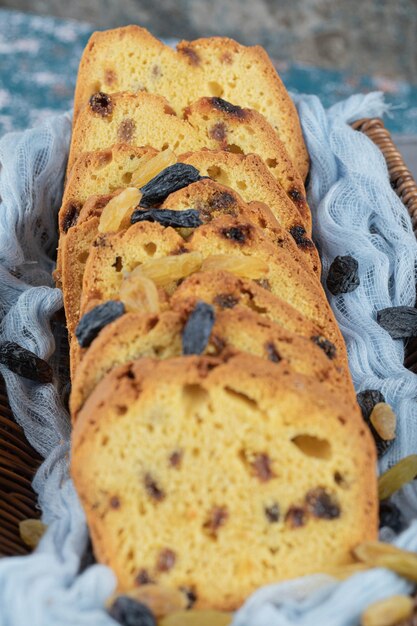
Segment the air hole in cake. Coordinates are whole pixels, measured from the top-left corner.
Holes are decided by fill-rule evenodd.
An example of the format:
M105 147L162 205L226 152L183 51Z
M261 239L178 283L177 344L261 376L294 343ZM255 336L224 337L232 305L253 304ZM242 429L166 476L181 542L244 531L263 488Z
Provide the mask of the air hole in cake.
M219 167L217 166L212 166L207 169L207 173L209 177L218 182L226 186L229 186L230 182L229 178L226 172Z
M157 246L154 242L150 242L146 244L143 247L144 250L148 256L153 257L157 250Z
M89 255L89 251L84 251L80 253L77 258L80 264L85 264L87 260Z
M118 256L116 256L116 258L112 266L113 267L115 268L116 272L121 272L123 268L123 264L122 257Z
M126 414L127 410L127 406L123 405L116 405L115 410L117 414L117 415L122 416Z
M258 409L258 403L253 399L244 393L236 390L228 386L224 387L224 392L231 398L240 403L245 405L248 410L253 411L254 409Z
M159 319L156 315L155 317L149 318L147 321L146 328L147 332L149 332L153 329L154 329L157 324L158 324Z
M197 413L199 409L203 406L207 404L209 397L208 393L201 385L197 384L188 384L183 386L182 391L182 401L184 408L184 413Z
M103 436L101 441L101 445L105 447L108 444L109 438L106 434L105 436Z
M108 151L100 153L97 161L95 165L95 169L98 170L102 169L111 163L113 159L113 155L111 150ZM97 179L96 175L95 177L95 181Z
M237 180L237 184L238 188L242 190L246 190L247 189L247 185L245 181L240 181L242 180L238 181Z
M267 160L266 158L266 164L271 168L276 168L277 166L277 160L272 158L268 158Z
M176 116L176 114L173 108L170 106L166 104L164 106L164 113L167 115Z
M127 554L126 557L126 558L128 561L132 561L134 558L134 553L133 549L130 549Z
M347 480L346 480L345 476L338 471L336 471L333 476L335 484L337 485L343 489L349 489L349 485Z
M122 177L122 181L125 185L129 185L129 184L131 181L133 174L133 172L125 172Z
M227 147L227 151L232 153L239 154L244 154L244 152L241 147L236 144L228 144Z
M210 81L212 82L208 82L208 88L210 95L218 97L220 97L223 95L224 91L223 87L218 83L214 81Z
M291 439L293 444L297 446L300 451L307 456L319 459L327 460L331 458L331 444L327 440L319 438L315 436L304 434L306 435L299 435Z

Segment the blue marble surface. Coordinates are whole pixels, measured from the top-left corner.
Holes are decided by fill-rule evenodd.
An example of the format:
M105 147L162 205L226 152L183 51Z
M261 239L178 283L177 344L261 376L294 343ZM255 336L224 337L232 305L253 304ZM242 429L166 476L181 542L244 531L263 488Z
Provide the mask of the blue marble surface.
M15 11L0 9L0 136L7 131L29 127L52 113L63 112L71 108L78 64L84 47L93 29L90 24L48 17L36 16ZM380 90L386 91L386 99L392 106L391 116L386 119L386 125L393 132L417 136L417 85L411 85L403 81L397 81L375 76L356 77L343 72L319 69L314 67L277 62L277 68L288 89L301 93L313 93L319 95L324 104L328 106L353 93Z

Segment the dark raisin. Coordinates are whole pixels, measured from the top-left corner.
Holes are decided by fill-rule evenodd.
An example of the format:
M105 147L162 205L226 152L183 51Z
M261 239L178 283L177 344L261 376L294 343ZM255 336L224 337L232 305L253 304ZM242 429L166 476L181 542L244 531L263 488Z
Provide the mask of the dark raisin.
M170 466L177 468L181 465L182 458L183 454L183 452L179 450L177 450L172 453L169 458L169 462Z
M250 235L252 228L250 225L246 224L247 225L241 225L229 228L221 229L221 234L226 238L241 244L246 242Z
M88 539L87 545L80 560L80 563L78 573L79 574L83 573L86 569L93 565L97 562L94 554L92 542L90 536Z
M393 339L397 339L417 337L417 309L413 307L400 306L396 307L391 307L383 309L377 312L377 323L388 332Z
M278 504L274 503L273 505L264 508L265 514L269 523L276 523L279 521L280 515L280 509Z
M175 552L168 548L161 550L158 556L156 567L159 572L167 572L171 570L174 566L176 561L176 556Z
M315 344L323 350L327 357L331 360L336 357L336 349L335 345L324 337L320 335L318 336L312 336L311 339Z
M123 268L123 261L121 256L116 256L114 263L113 262L112 267L114 267L117 272L121 272Z
M124 304L119 301L111 300L95 307L83 316L77 326L75 332L76 337L80 346L83 347L88 347L97 336L102 328L122 316L125 312Z
M194 605L197 599L197 596L194 589L187 587L180 587L180 589L186 596L188 602L187 605L186 609L191 609Z
M360 285L360 281L358 273L358 264L357 260L347 254L346 256L336 256L329 269L326 281L327 287L332 294L335 295L352 292Z
M381 458L393 444L395 439L387 440L382 439L374 427L370 420L370 416L375 405L382 402L385 402L385 398L381 392L377 390L365 390L357 394L357 400L361 409L362 415L373 436L377 448L378 458Z
M231 294L219 294L214 298L213 302L221 308L221 309L232 308L237 305L239 301L236 297Z
M90 97L89 103L91 108L93 112L98 114L103 117L107 117L112 113L113 109L113 104L111 98L108 94L101 92L97 92Z
M203 301L198 301L190 315L184 327L182 335L182 347L184 355L201 354L207 346L215 320L215 315L213 307Z
M149 575L148 571L145 569L141 569L138 573L135 578L135 585L140 586L150 584L154 582L152 578Z
M182 45L178 50L178 52L184 54L188 60L190 64L194 66L198 66L200 63L200 58L196 51L193 48L189 46Z
M311 490L307 493L305 498L307 506L313 516L317 517L317 518L329 520L338 518L340 515L340 507L334 496L330 496L324 488L319 487Z
M110 506L112 509L116 509L116 510L120 508L120 500L118 496L112 496L110 500Z
M359 405L361 409L363 417L365 421L369 422L370 415L373 409L376 404L385 402L385 398L380 391L376 390L367 389L358 393L356 397Z
M224 142L226 138L227 134L227 132L226 125L222 122L218 122L213 125L214 126L210 129L209 134L211 138L218 142Z
M385 440L381 438L371 423L370 425L371 434L373 435L377 451L378 458L380 459L391 447L396 439Z
M67 233L72 226L76 225L81 208L81 203L71 203L66 207L62 225L63 233Z
M160 488L155 480L151 475L147 473L144 478L145 488L150 497L158 502L164 501L165 497L165 492Z
M252 466L255 474L258 479L262 482L266 482L272 479L274 476L271 465L271 461L268 455L264 453L257 454L252 462Z
M178 211L166 209L138 209L133 212L131 218L131 223L134 224L140 221L144 221L157 222L166 227L170 226L174 228L196 228L203 223L201 219L198 211L194 209L190 209L182 211Z
M306 232L305 228L300 225L295 226L290 228L290 233L297 245L301 248L309 248L314 247L314 245L310 238L306 237Z
M295 506L291 506L288 510L285 516L285 521L293 528L298 528L304 526L306 522L306 514L305 510L301 507Z
M125 143L129 143L131 142L136 129L136 125L133 119L129 118L125 118L120 124L118 130L118 141Z
M387 500L382 500L379 505L379 528L387 527L391 528L394 532L399 533L404 527L404 519L398 507L394 503Z
M210 100L212 105L218 110L237 117L239 118L243 118L247 115L246 111L239 106L231 104L231 103L219 97L211 97Z
M5 341L0 344L0 363L4 365L12 372L24 378L40 383L51 383L53 378L53 370L49 364L34 353L11 341Z
M210 198L208 202L209 206L212 210L223 210L232 207L236 206L236 199L231 193L223 191L225 192L217 192Z
M217 536L217 532L219 528L225 524L229 515L226 507L222 506L215 506L210 512L206 521L203 526L205 530L207 530L210 535L214 537Z
M120 595L116 599L108 610L109 615L117 622L124 626L157 626L156 619L148 607L129 596Z
M299 206L305 204L306 200L305 196L301 191L296 188L291 188L288 193L288 194L295 204Z
M281 361L281 357L275 346L273 342L267 342L265 346L268 360L272 361L277 363Z
M176 163L163 170L141 188L142 196L139 206L145 208L150 208L159 205L172 193L186 187L202 178L198 170L194 167L190 165L182 163Z

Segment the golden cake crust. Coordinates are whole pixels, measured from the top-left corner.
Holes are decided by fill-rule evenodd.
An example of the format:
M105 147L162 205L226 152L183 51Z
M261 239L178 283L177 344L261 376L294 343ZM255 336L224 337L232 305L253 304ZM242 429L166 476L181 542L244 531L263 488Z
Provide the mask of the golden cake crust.
M117 299L124 272L130 272L141 263L148 259L150 244L152 256L156 258L193 252L199 252L203 258L213 255L251 256L263 261L266 267L264 286L291 304L296 309L322 329L322 334L340 349L344 350L344 343L332 312L319 281L295 261L285 248L274 245L262 231L250 222L244 222L228 216L223 216L199 227L187 242L171 228L164 228L158 224L140 222L121 233L101 235L97 238L88 258L84 275L81 315L94 305L109 299ZM119 272L115 264L118 256L120 260L117 265L123 269Z
M175 51L163 44L146 30L137 26L132 25L121 28L94 33L87 44L81 60L76 87L74 109L75 120L94 92L140 91L145 90L162 95L167 99L178 115L195 100L202 96L220 96L234 104L255 109L265 116L284 144L291 158L304 180L307 174L309 162L296 109L265 51L259 46L245 47L230 39L216 37L180 43Z
M182 356L182 334L186 322L194 307L188 299L179 302L177 297L175 310L166 310L158 314L128 313L104 328L85 353L77 370L72 386L70 405L72 416L74 420L85 400L99 382L111 369L126 362L144 357L163 359ZM243 352L267 359L276 364L285 359L294 371L312 377L334 391L338 389L356 404L356 398L353 386L349 377L335 365L311 339L312 335L304 337L289 331L277 323L262 317L257 313L241 306L230 308L222 308L215 304L216 316L210 339L203 353L210 356L220 355L224 352Z
M289 158L284 146L263 116L257 112L252 110L233 106L219 98L201 98L187 108L185 119L176 116L164 98L150 93L141 92L137 94L117 93L106 96L110 112L107 116L97 112L89 104L80 114L73 130L68 166L68 172L76 160L82 153L107 148L119 142L125 142L132 145L149 146L159 150L169 148L175 152L179 153L204 149L221 150L246 154L257 153L297 209L307 230L311 231L311 216L306 197L303 181Z
M319 274L321 269L317 251L310 238L311 233L304 225L299 213L259 157L253 154L248 156L220 151L203 151L181 155L178 160L194 166L205 176L209 176L215 181L236 190L246 203L259 202L267 205L277 220L296 240L300 251L306 258L315 272ZM68 230L77 224L80 216L84 214L83 207L88 198L99 195L106 195L129 185L133 173L138 166L139 159L146 155L155 156L158 152L151 148L139 148L125 144L118 144L109 149L81 155L74 165L67 181L59 214L59 221L61 234L58 249L57 268L54 276L59 287L61 280L61 252Z
M362 541L375 539L377 531L377 507L374 444L357 408L327 392L321 384L291 371L285 362L274 364L256 357L240 354L225 361L208 357L181 357L164 361L143 359L115 369L100 382L85 404L74 427L72 442L72 475L87 515L98 560L114 568L122 592L150 578L167 586L192 590L196 597L196 608L236 609L258 586L351 563L351 549ZM218 568L219 558L226 566Z
M225 214L251 222L263 229L264 234L281 247L285 247L301 265L305 265L307 261L300 252L294 240L279 224L267 206L256 202L245 204L236 192L209 179L204 179L171 194L161 206L162 209L183 210L194 208L200 212L201 218L205 222ZM87 200L79 214L77 224L71 228L61 242L61 278L68 331L73 333L78 322L84 269L92 243L97 235L100 217L103 209L115 193L104 196L93 196ZM314 267L320 267L319 257L316 251L316 262Z

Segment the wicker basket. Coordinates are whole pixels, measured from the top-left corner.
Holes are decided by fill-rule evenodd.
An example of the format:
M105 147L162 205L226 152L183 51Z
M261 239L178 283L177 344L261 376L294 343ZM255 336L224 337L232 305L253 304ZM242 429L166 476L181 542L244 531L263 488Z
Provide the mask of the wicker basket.
M36 496L31 486L32 479L42 460L26 440L23 430L14 421L7 398L4 383L0 376L0 556L22 555L28 552L19 535L19 521L26 518L39 517ZM392 186L407 207L412 220L414 232L417 236L417 185L392 140L390 134L379 119L361 119L353 124L353 128L366 134L381 150L387 162ZM405 363L408 368L417 373L417 339L409 344Z

